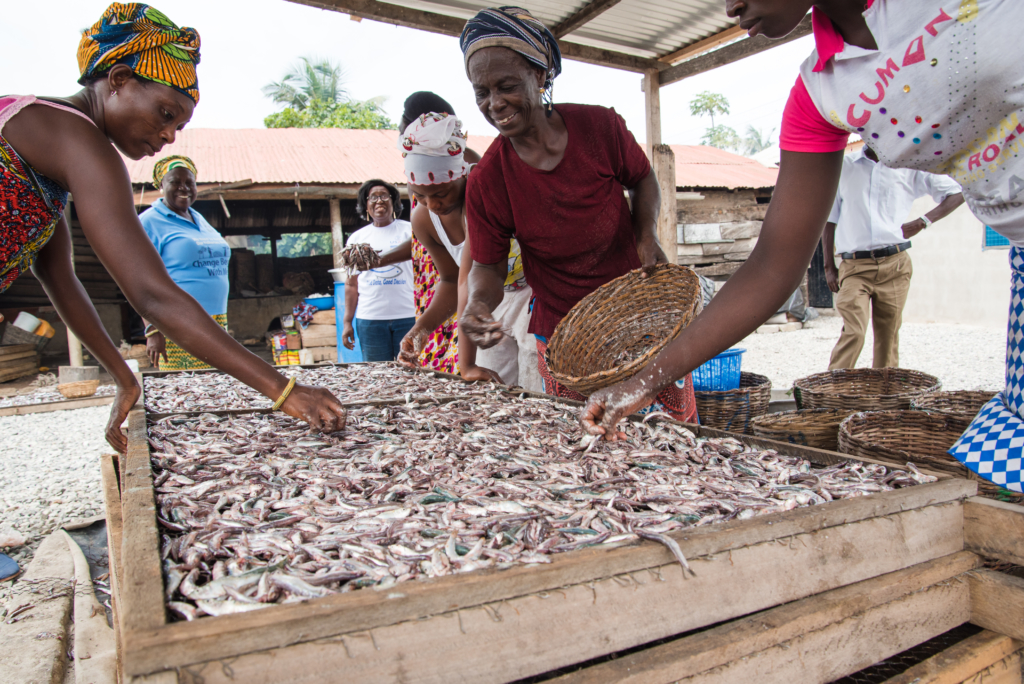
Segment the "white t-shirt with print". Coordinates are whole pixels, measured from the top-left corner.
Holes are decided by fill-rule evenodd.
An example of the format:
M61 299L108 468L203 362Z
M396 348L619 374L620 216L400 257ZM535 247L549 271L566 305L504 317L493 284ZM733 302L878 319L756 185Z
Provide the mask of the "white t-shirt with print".
M391 320L415 317L414 292L414 279L411 260L397 264L363 272L358 275L358 285L359 297L356 317L365 320ZM383 253L410 239L412 235L411 224L398 218L387 226L377 227L371 224L362 228L351 235L345 246L364 243Z
M967 204L977 217L1020 247L1024 247L1024 70L1019 66L1024 58L1024 0L876 0L863 15L879 49L869 51L849 44L817 73L813 70L818 61L816 50L801 67L801 76L809 96L823 117L836 126L861 136L887 166L949 175L962 186Z

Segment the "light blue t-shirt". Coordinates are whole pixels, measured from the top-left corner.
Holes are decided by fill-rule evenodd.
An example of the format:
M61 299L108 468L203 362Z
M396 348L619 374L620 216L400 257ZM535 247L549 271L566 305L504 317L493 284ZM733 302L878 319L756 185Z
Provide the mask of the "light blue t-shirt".
M226 314L229 288L228 271L230 248L222 236L196 211L188 209L195 223L186 220L169 209L161 198L139 216L146 233L160 255L168 272L175 283L197 300L210 316Z

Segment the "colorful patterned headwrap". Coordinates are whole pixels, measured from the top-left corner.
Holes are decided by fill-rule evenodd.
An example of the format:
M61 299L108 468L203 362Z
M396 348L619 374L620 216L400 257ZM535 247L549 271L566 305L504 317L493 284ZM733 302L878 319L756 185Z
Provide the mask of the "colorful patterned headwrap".
M429 185L447 183L458 179L468 174L469 168L464 159L467 137L462 130L462 122L453 115L433 112L419 116L399 137L398 145L402 152L406 176L409 183L419 185Z
M470 58L480 49L491 47L502 47L510 49L521 55L529 62L545 72L544 99L550 106L554 78L561 73L561 55L557 40L546 26L523 8L512 6L483 9L467 22L460 37L460 46L463 52L467 75Z
M154 184L158 189L162 184L162 180L172 169L180 167L186 168L192 172L193 176L197 176L197 168L190 158L182 155L172 155L161 159L155 163L153 171L153 180Z
M174 88L198 103L199 99L196 66L200 60L200 38L195 29L177 26L162 13L149 5L138 3L112 3L94 25L83 32L77 55L81 75L79 83L84 85L88 78L105 72L117 64L124 64L132 68L138 76Z

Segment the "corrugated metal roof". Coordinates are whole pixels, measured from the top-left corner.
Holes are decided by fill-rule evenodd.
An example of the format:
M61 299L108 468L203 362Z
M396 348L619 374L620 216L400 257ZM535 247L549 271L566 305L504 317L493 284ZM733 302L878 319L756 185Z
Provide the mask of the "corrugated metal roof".
M198 166L198 183L231 183L250 179L257 184L360 184L371 178L379 178L394 183L405 183L401 157L397 148L397 131L334 129L197 129L181 131L175 143L164 148L157 157L125 161L133 183L151 182L153 165L157 159L173 154L189 156ZM711 147L675 145L677 186L715 188L770 187L775 185L777 172L753 160ZM469 146L482 154L492 142L492 137L470 135Z
M723 0L624 0L576 30L562 37L571 42L612 50L640 57L655 58L663 56L734 26L736 22L726 17ZM389 4L393 4L466 19L472 18L479 10L495 5L485 0L390 0ZM588 4L588 0L545 0L541 3L522 5L550 28L567 18Z
M152 182L152 166L159 159L172 154L189 156L197 166L199 183L230 183L251 179L253 183L358 184L374 177L394 183L405 183L402 160L397 148L397 131L338 129L196 129L182 130L174 144L166 146L157 156L136 161L124 159L133 183ZM470 135L469 146L482 154L493 138Z
M751 159L709 146L694 146L672 145L675 157L677 187L708 188L725 188L730 189L775 187L779 169L767 167L755 160Z

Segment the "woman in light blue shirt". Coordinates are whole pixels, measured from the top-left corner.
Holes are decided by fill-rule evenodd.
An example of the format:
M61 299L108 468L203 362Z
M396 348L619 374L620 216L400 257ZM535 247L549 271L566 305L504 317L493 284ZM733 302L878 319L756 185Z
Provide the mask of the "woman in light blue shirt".
M218 324L227 329L228 269L230 249L223 237L197 212L190 208L197 198L196 167L188 157L176 155L159 160L154 167L154 184L161 189L164 196L139 216L145 232L157 250L173 281L195 299ZM147 352L154 366L163 370L192 370L210 367L167 338L152 325L146 324Z

